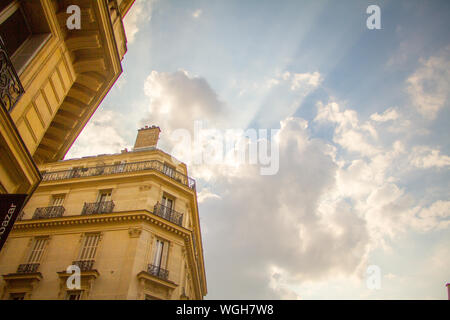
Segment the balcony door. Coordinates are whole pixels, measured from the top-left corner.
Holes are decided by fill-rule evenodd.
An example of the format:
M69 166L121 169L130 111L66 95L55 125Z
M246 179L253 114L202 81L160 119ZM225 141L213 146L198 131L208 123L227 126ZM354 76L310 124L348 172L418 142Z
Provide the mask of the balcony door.
M39 265L41 260L48 241L48 237L37 237L39 238L35 238L32 246L30 251L28 255L28 258L26 263L28 266L29 270L34 272L35 268L36 270L38 269L32 266L35 265Z
M106 190L104 191L100 191L98 197L97 202L101 203L106 202L107 202L111 201L111 197L112 191L110 190Z
M85 235L83 240L83 244L80 251L78 259L80 261L94 261L100 239L100 235L99 233L95 233L93 234L87 234Z
M52 199L52 203L51 205L52 207L56 207L63 206L64 201L65 197L65 195L54 195Z
M174 207L174 200L165 196L162 197L162 202L161 213L164 218L168 218L170 215Z
M156 239L155 248L154 247L153 265L155 268L160 269L160 268L164 269L166 268L168 251L168 245L169 245L167 241L159 240L161 239Z

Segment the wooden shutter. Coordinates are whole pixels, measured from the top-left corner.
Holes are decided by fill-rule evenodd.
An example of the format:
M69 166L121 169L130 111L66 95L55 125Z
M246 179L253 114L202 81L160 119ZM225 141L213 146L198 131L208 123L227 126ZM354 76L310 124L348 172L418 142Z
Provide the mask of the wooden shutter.
M28 261L29 264L39 263L42 257L48 238L36 238L29 256Z

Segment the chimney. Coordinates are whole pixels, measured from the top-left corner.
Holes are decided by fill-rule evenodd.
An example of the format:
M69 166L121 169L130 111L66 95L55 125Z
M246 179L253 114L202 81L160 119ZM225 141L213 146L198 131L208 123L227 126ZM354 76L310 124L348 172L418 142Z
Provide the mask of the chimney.
M134 146L134 150L139 149L149 148L156 147L159 137L159 135L161 131L159 127L155 126L145 126L145 127L138 130L138 132L136 140Z

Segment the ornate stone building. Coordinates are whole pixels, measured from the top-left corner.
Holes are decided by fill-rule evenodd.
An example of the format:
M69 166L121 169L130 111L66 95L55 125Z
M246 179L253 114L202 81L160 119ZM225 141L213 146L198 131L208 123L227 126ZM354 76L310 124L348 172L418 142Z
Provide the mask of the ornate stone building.
M62 159L97 107L122 72L121 61L127 50L125 33L122 20L135 0L3 0L0 5L0 163L0 193L18 193L31 195L42 178L36 165ZM76 11L66 10L74 4L79 10L79 28L69 29L66 22Z
M160 131L159 127L147 127L139 130L134 148L130 151L125 149L119 154L103 155L46 163L39 165L43 180L23 210L23 215L16 223L0 255L0 293L2 299L203 299L207 291L195 181L188 177L187 167L156 147ZM75 288L66 283L72 273L66 269L74 265L80 268L80 286Z

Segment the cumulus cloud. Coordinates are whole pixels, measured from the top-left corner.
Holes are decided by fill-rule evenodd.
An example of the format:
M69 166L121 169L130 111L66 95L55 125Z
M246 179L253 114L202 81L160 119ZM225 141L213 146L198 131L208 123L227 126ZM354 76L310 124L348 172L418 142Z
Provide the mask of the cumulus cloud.
M415 167L420 168L430 168L435 167L439 168L443 167L450 166L450 156L440 154L440 150L425 146L418 146L413 148L412 152L410 155L410 161Z
M374 127L368 122L360 124L356 111L349 109L341 111L339 104L335 102L331 102L325 105L321 102L317 103L318 112L314 120L320 123L332 123L336 124L335 134L333 140L347 150L370 156L379 152L378 149L371 141L377 138L377 133Z
M420 66L407 80L407 91L409 94L414 105L423 116L429 119L434 119L439 111L447 103L448 93L448 89L450 86L450 46L448 46L439 54L421 62Z
M109 110L97 110L91 119L87 124L77 139L75 144L71 148L65 157L65 159L102 154L107 154L120 152L120 150L127 146L126 142L118 130L123 122L123 115L119 113Z
M136 35L139 31L143 23L148 22L151 18L152 12L152 8L156 0L136 0L135 2L127 14L124 19L124 26L127 39L128 43L130 44L134 42Z
M375 113L370 116L371 120L378 122L384 122L392 120L395 120L399 118L399 114L395 108L390 108L386 110L381 114L377 113Z
M262 176L256 165L244 164L237 166L189 166L190 173L199 180L198 197L204 239L210 298L301 298L309 283L322 283L336 277L362 279L370 250L379 246L388 247L388 240L410 230L424 232L449 228L448 202L440 199L426 205L420 202L398 184L398 173L403 165L414 167L446 166L448 159L431 150L413 149L419 158L410 159L404 142L397 140L388 142L380 140L379 125L395 126L405 120L395 107L380 113L373 113L367 121L360 121L357 112L332 101L326 104L318 102L316 118L310 123L304 119L290 116L283 117L276 138L279 143L279 172L271 176ZM141 125L157 124L163 129L162 142L167 146L173 146L172 133L181 128L192 134L194 120L204 120L213 128L229 128L235 119L229 116L228 107L217 95L206 80L181 70L173 73L153 71L145 81L144 91L148 98L148 109ZM286 72L265 83L272 88L282 85L302 91L301 86L314 90L321 82L321 75L297 76ZM332 142L311 137L310 126L318 124L334 128Z
M170 134L175 129L183 128L192 130L194 121L199 120L207 121L210 126L215 127L222 127L228 118L225 105L210 86L205 79L191 75L186 71L181 70L173 73L169 73L153 71L147 78L144 84L144 92L149 99L148 113L142 121L142 124L153 123L160 125L164 130Z
M291 117L282 121L279 134L280 148L280 172L273 176L261 176L250 166L241 166L242 176L218 177L214 180L215 189L220 190L221 206L213 201L206 203L202 208L203 212L209 212L203 216L203 223L208 225L209 235L204 241L209 254L208 268L210 276L210 288L221 288L230 295L224 298L239 298L246 297L246 290L252 291L254 298L265 298L296 297L295 291L285 285L289 283L298 283L313 279L318 279L337 274L354 274L364 264L369 240L365 221L359 217L345 201L334 201L325 206L321 206L322 198L335 184L335 175L338 168L333 159L334 148L321 140L310 138L307 123L304 119ZM213 259L215 251L224 257L233 256L233 259L221 258ZM220 276L228 273L234 278Z

